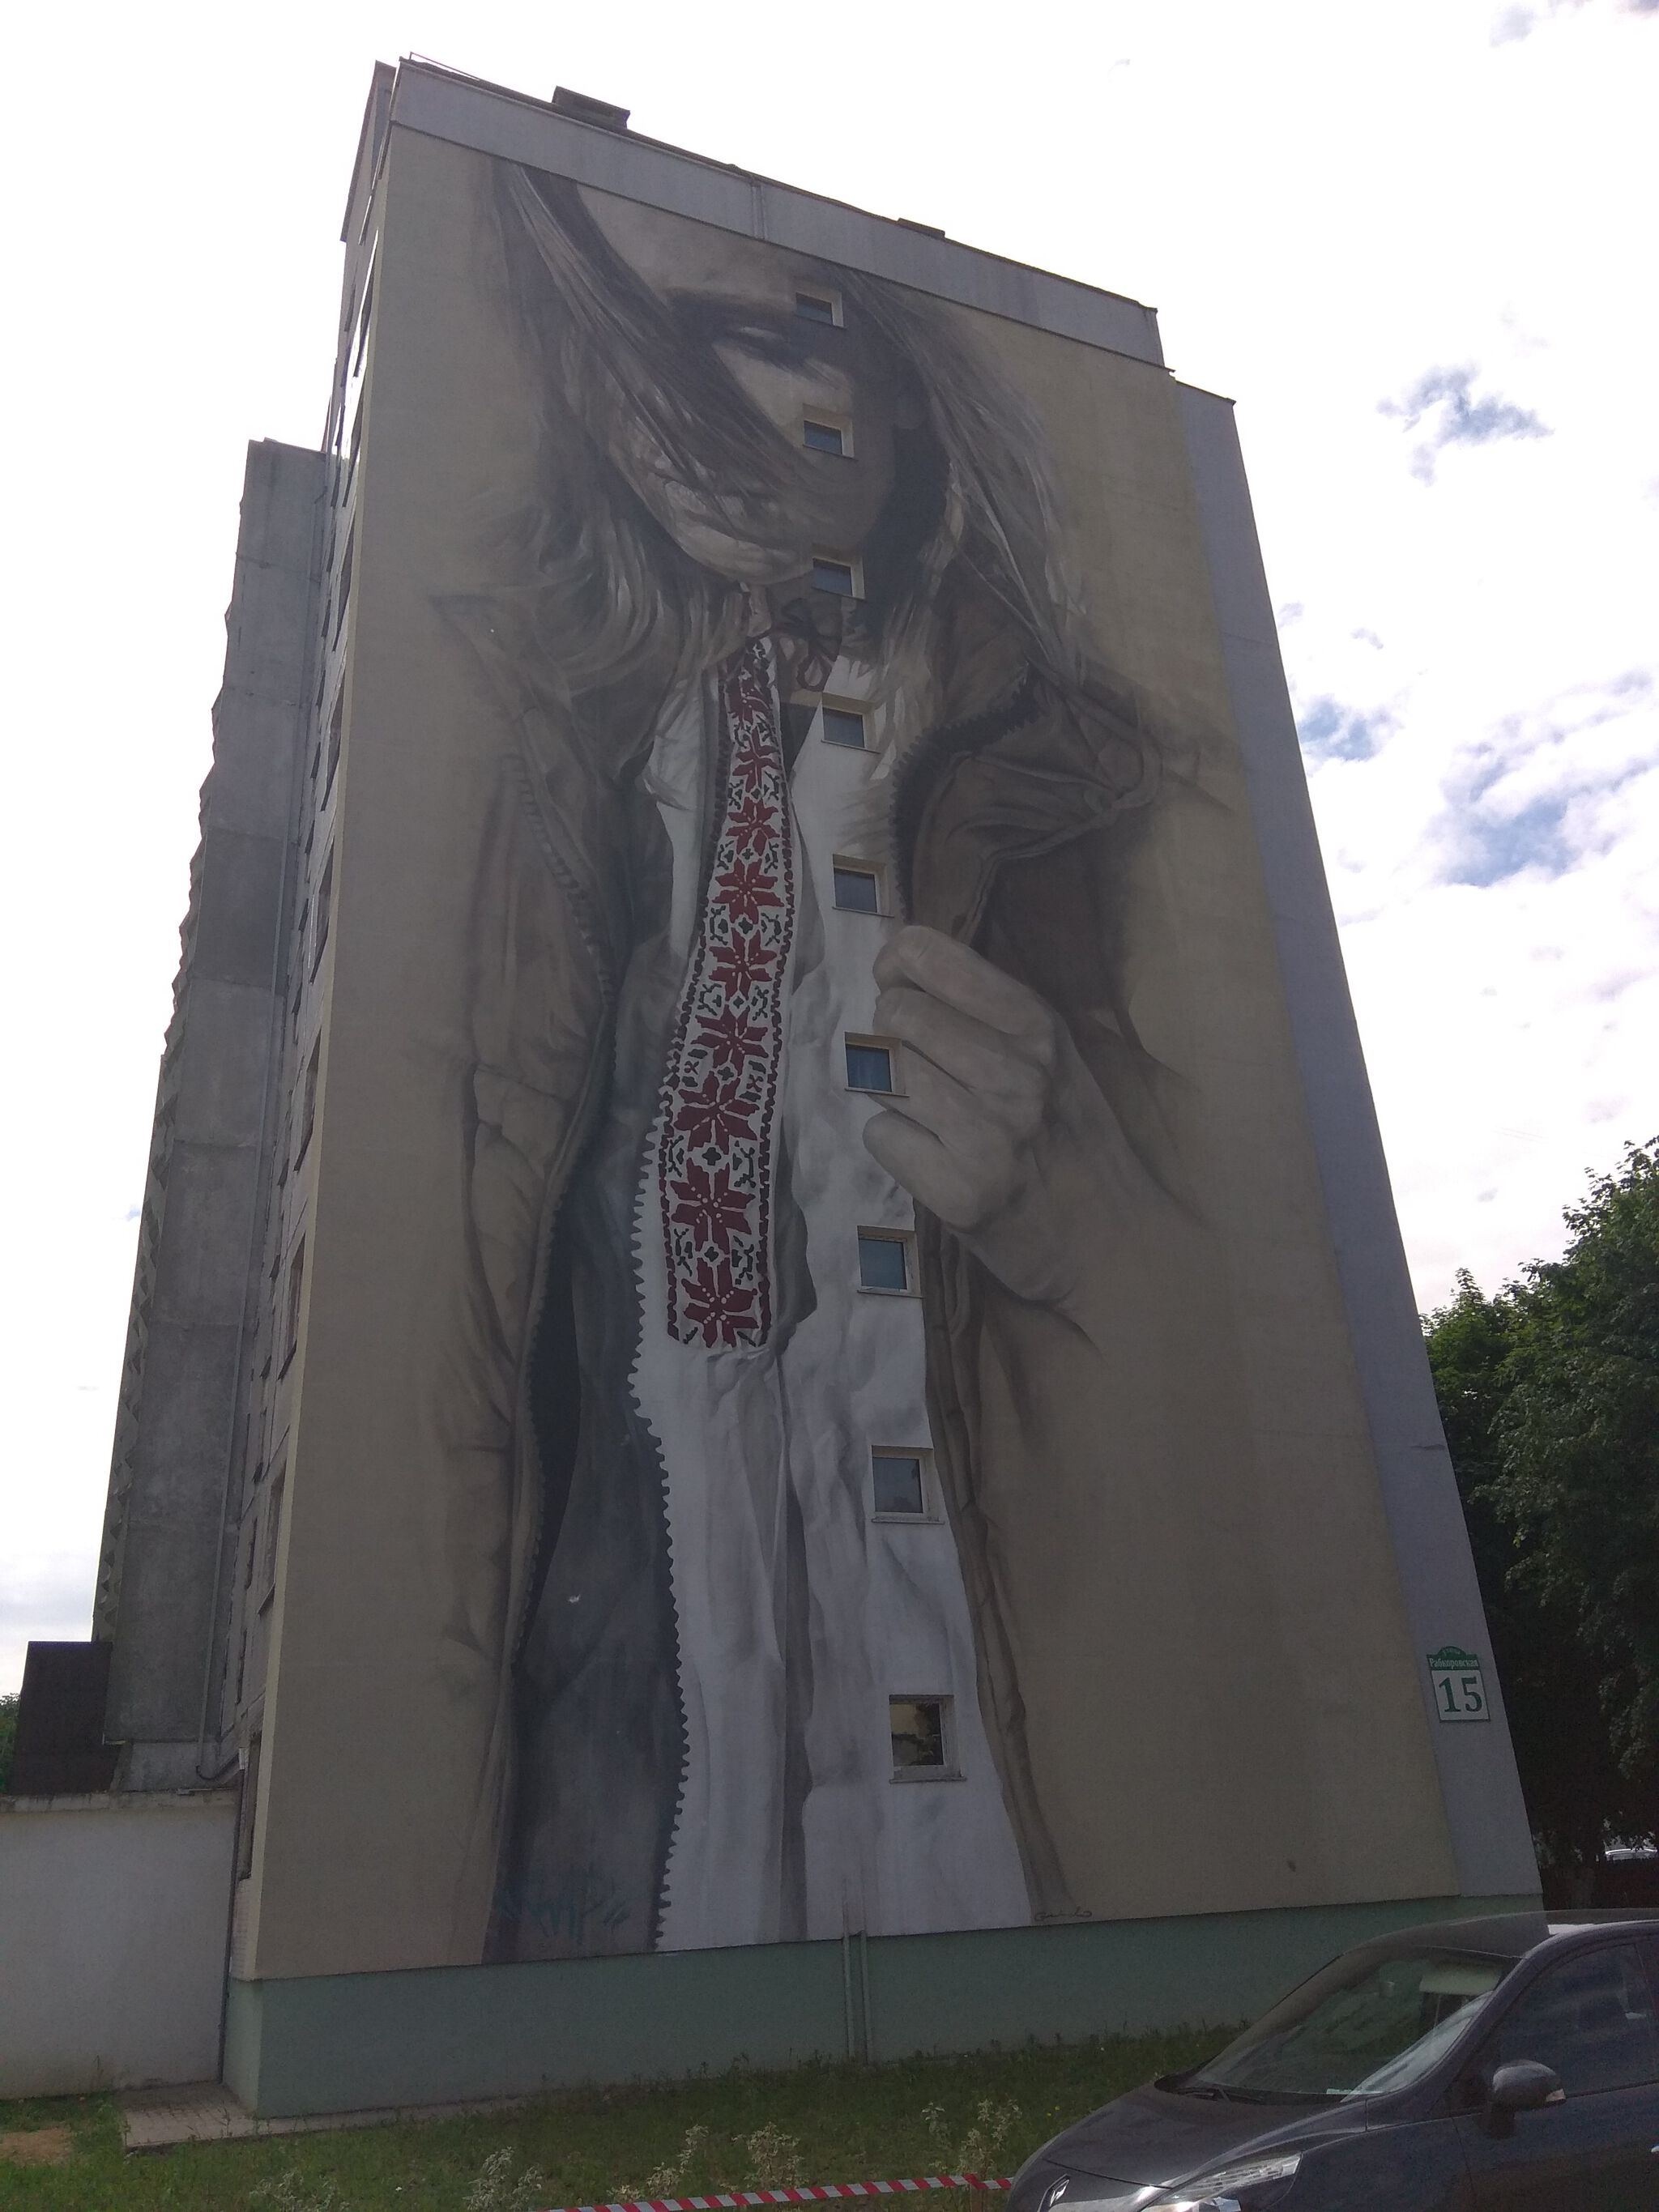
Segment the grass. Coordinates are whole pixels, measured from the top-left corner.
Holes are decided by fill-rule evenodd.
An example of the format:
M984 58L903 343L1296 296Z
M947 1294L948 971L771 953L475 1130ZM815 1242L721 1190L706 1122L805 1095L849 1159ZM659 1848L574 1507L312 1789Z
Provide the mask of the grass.
M996 2152L985 2164L1006 2173L1048 2136L1101 2103L1156 2074L1194 2063L1224 2039L1217 2031L1180 2032L952 2058L811 2067L780 2074L739 2071L668 2086L559 2094L514 2112L311 2136L188 2146L127 2158L122 2151L118 2105L109 2096L0 2103L0 2212L516 2212L608 2200L624 2186L681 2194L800 2180L841 2181L964 2170L963 2148ZM17 2161L3 2139L67 2129L68 2155L57 2163ZM927 2201L939 2212L957 2212L957 2197L945 2192Z

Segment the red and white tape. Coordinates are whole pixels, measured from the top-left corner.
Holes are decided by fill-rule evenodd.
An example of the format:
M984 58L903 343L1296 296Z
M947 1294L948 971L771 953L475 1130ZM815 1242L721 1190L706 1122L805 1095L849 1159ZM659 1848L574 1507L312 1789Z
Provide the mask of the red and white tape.
M826 2185L805 2185L787 2188L651 2199L616 2201L607 2203L552 2209L552 2212L737 2212L737 2208L803 2203L822 2200L864 2198L951 2189L1002 2191L1011 2187L1011 2179L962 2174Z

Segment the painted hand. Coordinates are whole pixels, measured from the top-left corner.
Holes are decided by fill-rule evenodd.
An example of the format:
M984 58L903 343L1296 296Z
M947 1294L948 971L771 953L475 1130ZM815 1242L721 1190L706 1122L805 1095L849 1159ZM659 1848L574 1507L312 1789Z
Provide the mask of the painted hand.
M865 1144L875 1158L1016 1295L1088 1322L1088 1278L1106 1240L1139 1237L1168 1204L1133 1155L1115 1114L1082 1061L1066 1024L1043 999L968 948L929 927L911 926L896 933L875 960L877 1029L901 1041L901 1092L866 1125Z

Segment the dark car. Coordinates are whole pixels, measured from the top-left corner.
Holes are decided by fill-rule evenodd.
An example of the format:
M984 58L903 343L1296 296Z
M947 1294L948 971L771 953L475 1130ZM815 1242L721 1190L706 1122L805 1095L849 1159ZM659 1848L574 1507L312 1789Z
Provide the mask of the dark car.
M1310 1978L1206 2063L1120 2098L1048 2142L1015 2176L1010 2212L1659 2212L1659 1914L1534 1914L1437 1923L1351 1949Z

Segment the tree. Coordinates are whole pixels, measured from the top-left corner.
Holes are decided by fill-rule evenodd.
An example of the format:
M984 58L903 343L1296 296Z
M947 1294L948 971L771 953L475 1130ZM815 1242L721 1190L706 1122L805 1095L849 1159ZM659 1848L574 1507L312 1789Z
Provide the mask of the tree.
M18 1707L18 1692L0 1694L0 1795L9 1791Z
M1559 1262L1534 1263L1491 1299L1464 1273L1452 1303L1426 1318L1426 1340L1513 1731L1523 1789L1544 1863L1570 1869L1595 1864L1609 1835L1653 1837L1659 1829L1659 1147L1627 1147L1619 1171L1594 1182L1585 1204L1566 1212L1570 1243Z

